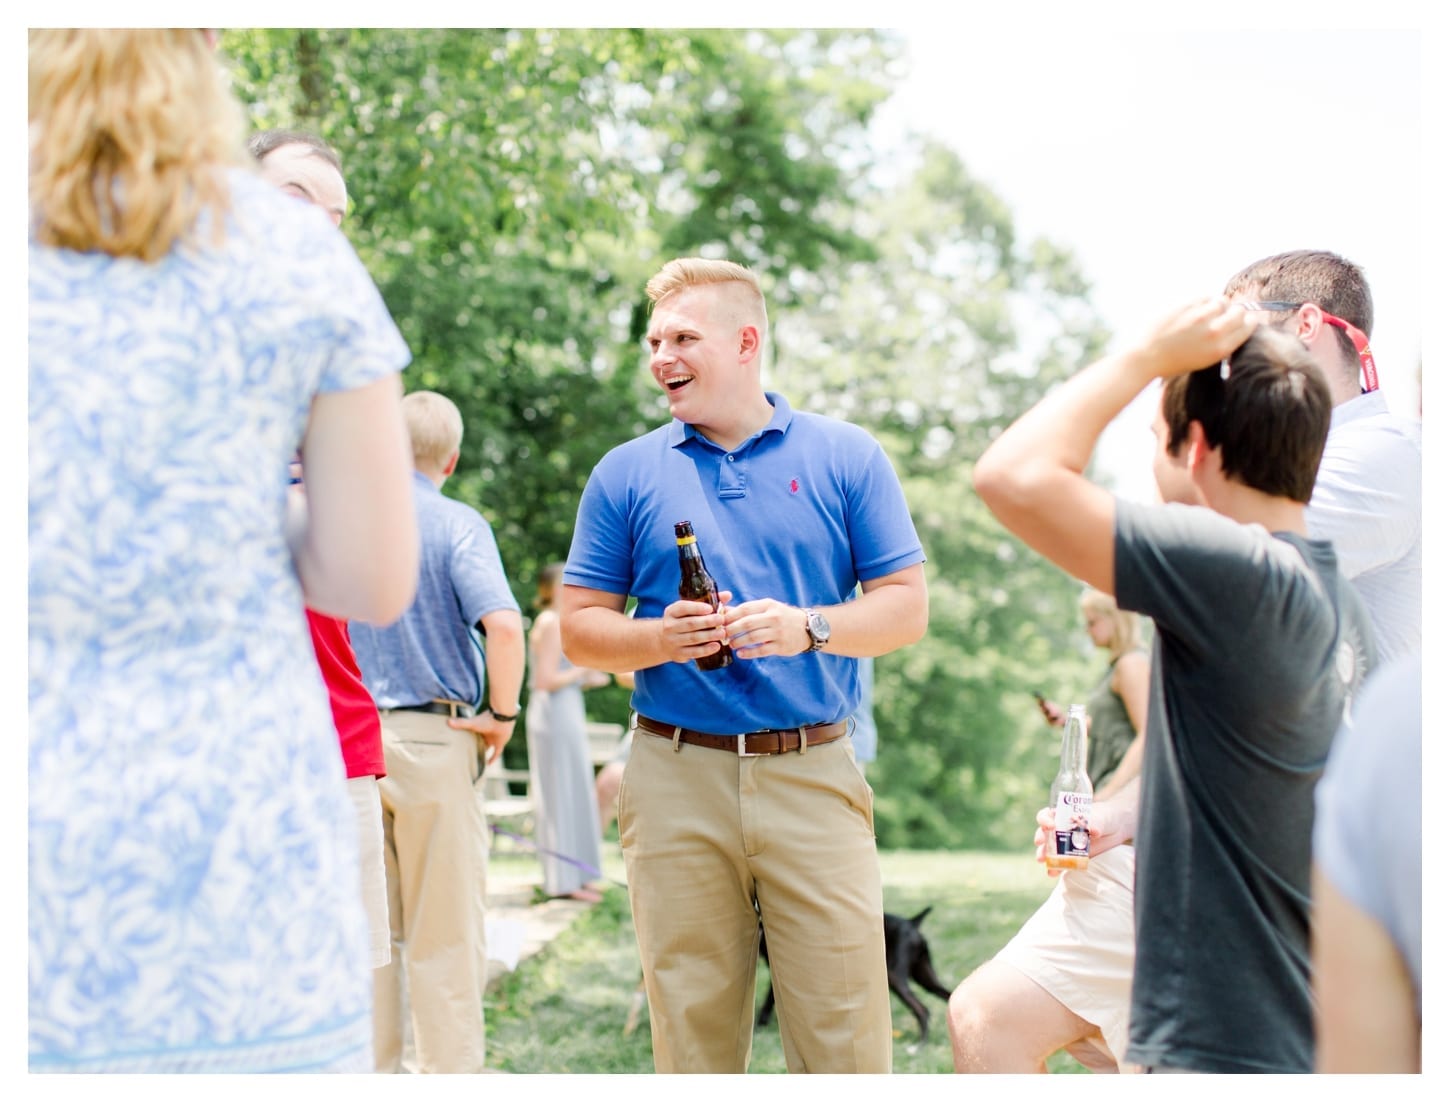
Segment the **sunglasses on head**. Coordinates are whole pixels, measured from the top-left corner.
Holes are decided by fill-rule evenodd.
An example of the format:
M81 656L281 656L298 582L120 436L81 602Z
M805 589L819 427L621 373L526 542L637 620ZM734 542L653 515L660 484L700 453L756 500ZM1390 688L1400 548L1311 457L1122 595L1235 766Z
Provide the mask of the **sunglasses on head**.
M1378 389L1377 371L1367 335L1353 324L1325 311L1320 307L1321 316L1326 323L1343 331L1349 338L1359 358L1363 377L1362 390L1367 393ZM1296 311L1306 304L1301 302L1269 301L1241 302L1245 310L1279 312Z

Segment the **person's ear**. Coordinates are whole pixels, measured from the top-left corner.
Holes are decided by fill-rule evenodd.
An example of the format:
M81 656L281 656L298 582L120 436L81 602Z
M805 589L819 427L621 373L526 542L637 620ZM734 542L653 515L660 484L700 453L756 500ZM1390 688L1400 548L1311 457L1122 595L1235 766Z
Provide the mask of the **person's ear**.
M1184 450L1187 467L1190 472L1194 472L1205 463L1212 448L1208 441L1201 422L1194 420L1189 423L1187 435L1182 445Z
M1323 319L1323 310L1315 303L1304 303L1298 310L1294 323L1294 332L1300 341L1307 346L1312 346L1313 342L1325 326Z
M455 449L447 460L442 469L442 475L451 477L454 473L461 454L460 450Z
M739 357L742 362L746 362L755 357L759 352L761 343L759 330L754 326L743 326L740 331L740 339Z

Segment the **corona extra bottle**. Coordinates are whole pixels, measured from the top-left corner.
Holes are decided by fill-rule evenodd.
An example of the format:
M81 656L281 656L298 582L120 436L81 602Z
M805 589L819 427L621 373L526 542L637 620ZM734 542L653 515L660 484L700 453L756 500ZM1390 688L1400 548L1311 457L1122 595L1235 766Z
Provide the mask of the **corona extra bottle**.
M1069 705L1064 727L1060 767L1050 789L1050 803L1056 820L1046 847L1045 862L1050 869L1082 869L1088 867L1090 842L1088 828L1088 820L1093 798L1093 787L1087 771L1087 749L1086 710L1084 704Z

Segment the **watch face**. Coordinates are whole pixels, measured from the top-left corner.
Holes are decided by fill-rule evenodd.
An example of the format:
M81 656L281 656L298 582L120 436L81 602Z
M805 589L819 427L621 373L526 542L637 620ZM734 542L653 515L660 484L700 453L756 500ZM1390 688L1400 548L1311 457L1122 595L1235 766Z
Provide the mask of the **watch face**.
M814 641L818 644L822 644L829 640L830 628L828 622L820 613L812 612L808 618L808 630Z

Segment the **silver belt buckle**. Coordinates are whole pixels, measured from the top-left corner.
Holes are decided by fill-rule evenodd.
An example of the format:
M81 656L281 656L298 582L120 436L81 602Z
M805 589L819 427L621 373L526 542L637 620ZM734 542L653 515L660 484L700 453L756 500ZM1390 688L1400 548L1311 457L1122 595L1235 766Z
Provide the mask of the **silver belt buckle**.
M769 756L769 752L749 752L745 749L747 734L741 733L735 736L737 740L737 757L744 758L762 756Z

